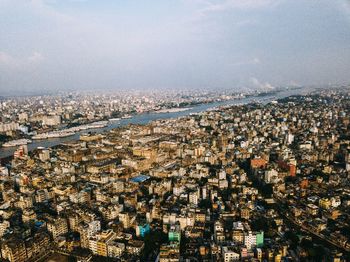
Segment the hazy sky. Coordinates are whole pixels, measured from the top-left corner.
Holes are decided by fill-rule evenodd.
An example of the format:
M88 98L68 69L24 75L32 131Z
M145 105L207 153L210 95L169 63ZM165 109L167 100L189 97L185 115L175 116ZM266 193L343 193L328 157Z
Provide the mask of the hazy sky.
M345 0L142 0L0 0L0 94L21 93L42 90L62 90L131 89L162 88L166 89L223 88L233 90L246 87L253 88L286 85L299 85L341 83L350 83L350 2Z

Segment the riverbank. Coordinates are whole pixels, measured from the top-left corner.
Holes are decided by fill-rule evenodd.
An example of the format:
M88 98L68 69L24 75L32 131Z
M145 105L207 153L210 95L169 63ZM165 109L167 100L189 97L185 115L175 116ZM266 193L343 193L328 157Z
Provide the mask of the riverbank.
M77 140L80 138L80 134L89 132L93 132L100 133L116 128L126 126L130 124L147 124L155 120L162 119L167 119L180 117L192 114L193 113L198 113L215 108L215 107L224 106L253 103L257 102L262 103L267 103L279 99L293 95L300 94L307 90L300 89L287 90L279 92L279 93L267 96L252 96L240 99L228 100L216 102L201 104L192 107L187 110L182 110L174 112L152 113L144 113L133 116L129 118L120 119L120 121L113 121L109 122L107 126L102 128L93 129L89 129L77 132L73 135L68 137L55 138L51 138L44 140L36 140L29 144L28 145L28 150L31 151L39 147L53 147L65 142ZM0 159L5 158L12 156L17 147L11 147L9 148L0 148Z

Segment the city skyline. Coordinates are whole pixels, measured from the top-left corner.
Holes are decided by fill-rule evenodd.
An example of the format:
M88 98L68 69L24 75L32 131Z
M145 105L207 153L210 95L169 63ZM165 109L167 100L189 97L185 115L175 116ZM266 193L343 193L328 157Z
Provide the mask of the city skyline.
M237 94L232 96L212 93L194 94L186 96L155 93L147 95L110 95L72 94L68 95L7 98L1 101L0 144L0 260L9 262L56 261L117 261L124 262L139 261L170 262L189 261L218 262L313 261L346 262L350 257L350 123L350 86L331 89L306 90L301 88ZM8 156L6 148L13 149Z
M79 0L56 1L52 0L14 1L0 0L0 95L28 94L42 92L81 90L123 90L134 89L138 90L181 89L230 89L238 91L250 89L270 89L277 86L348 84L347 72L350 68L350 18L349 1L319 1L255 0L239 1L235 0L215 1L190 0L176 1L135 1L131 2Z
M350 0L35 0L0 0L0 262L192 262L296 262L302 261L350 262L350 77Z

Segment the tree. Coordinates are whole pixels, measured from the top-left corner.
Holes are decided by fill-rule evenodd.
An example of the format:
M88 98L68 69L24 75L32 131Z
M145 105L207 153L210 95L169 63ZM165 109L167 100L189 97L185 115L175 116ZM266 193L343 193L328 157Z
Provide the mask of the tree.
M269 225L268 220L264 217L259 217L259 219L255 220L253 220L255 221L251 224L252 230L257 231L262 231L267 232L269 229Z
M211 208L211 201L208 199L203 199L198 203L198 207L200 208L204 208L207 209Z
M284 235L286 239L288 239L291 243L292 248L296 248L299 243L299 238L296 233L295 233L292 231L286 231Z

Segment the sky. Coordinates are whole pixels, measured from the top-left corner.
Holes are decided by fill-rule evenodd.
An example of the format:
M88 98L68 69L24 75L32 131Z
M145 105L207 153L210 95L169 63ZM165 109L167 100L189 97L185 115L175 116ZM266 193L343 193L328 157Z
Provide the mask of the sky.
M325 85L350 83L350 0L344 0L0 0L0 95L80 90L173 90L224 89L228 90L263 89L281 86Z

